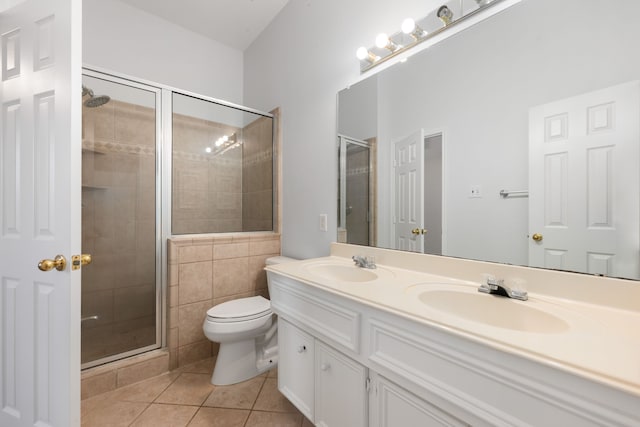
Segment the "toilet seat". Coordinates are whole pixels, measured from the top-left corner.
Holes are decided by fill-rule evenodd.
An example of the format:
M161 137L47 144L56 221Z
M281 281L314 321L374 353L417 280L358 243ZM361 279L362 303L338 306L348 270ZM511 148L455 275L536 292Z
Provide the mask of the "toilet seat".
M253 296L255 297L244 298L230 301L214 306L207 311L207 320L211 322L224 323L241 322L255 319L267 316L272 314L270 301L261 296Z

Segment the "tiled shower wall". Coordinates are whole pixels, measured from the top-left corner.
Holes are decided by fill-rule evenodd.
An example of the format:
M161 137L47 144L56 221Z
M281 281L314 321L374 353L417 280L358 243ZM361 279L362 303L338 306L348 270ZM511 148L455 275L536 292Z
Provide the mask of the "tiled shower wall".
M230 134L236 132L236 128L210 121L173 113L173 134L172 223L172 234L229 232L242 230L242 149L236 148L217 155L204 153L204 148L211 145L219 133Z
M272 142L273 122L271 118L261 117L244 128L243 133L244 143L243 147L242 192L242 215L243 231L257 231L268 230L273 227L273 191L274 187L273 170L273 146Z
M267 232L263 233L242 233L197 237L189 236L172 238L168 242L168 345L170 356L170 370L209 357L217 352L217 346L213 344L204 336L202 325L208 309L215 305L233 299L257 295L268 297L266 274L263 270L267 257L280 255L280 235L276 233Z
M265 117L259 118L241 129L212 121L173 114L173 183L172 234L217 233L272 230L273 225L273 162L272 135L273 119ZM205 153L203 148L209 146L221 133L228 135L234 134L243 141L241 147L232 148L221 153Z

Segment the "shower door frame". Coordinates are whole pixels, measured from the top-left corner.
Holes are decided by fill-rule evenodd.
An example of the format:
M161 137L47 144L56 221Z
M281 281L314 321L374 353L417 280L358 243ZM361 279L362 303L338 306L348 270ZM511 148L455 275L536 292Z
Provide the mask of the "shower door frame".
M85 369L144 353L152 350L159 349L166 346L166 299L166 262L167 258L166 247L162 243L165 237L164 233L166 228L163 221L165 210L165 197L163 197L163 190L162 175L164 154L163 149L163 140L166 141L166 130L162 127L164 110L163 95L163 89L157 85L138 79L131 78L117 73L109 72L85 65L82 69L82 75L155 93L155 132L155 196L156 200L155 219L156 226L155 231L156 252L155 259L155 280L156 284L155 301L156 335L155 344L141 347L81 364L81 369Z
M348 243L347 210L347 144L356 145L369 150L368 175L367 220L367 234L368 246L376 246L376 241L377 223L376 202L375 173L376 162L375 157L374 145L368 141L357 139L346 135L338 134L339 164L339 213L338 228L346 231L347 235L347 239L345 243Z

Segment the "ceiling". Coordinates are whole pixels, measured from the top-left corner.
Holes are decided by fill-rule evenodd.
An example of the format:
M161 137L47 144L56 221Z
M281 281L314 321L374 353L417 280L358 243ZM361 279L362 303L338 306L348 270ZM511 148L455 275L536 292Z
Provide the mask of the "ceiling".
M121 0L123 2L185 28L236 49L243 51L255 40L288 2L290 0L185 0L181 1L169 0Z

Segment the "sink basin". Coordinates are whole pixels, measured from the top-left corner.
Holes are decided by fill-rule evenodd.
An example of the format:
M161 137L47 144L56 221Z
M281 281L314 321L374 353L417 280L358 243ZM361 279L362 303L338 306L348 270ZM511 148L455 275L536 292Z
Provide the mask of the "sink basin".
M375 272L376 270L365 269L352 265L322 264L314 264L307 267L309 272L325 279L337 281L350 282L367 282L372 281L378 278L378 276Z
M495 327L525 332L540 333L560 333L569 330L569 324L563 319L543 310L533 307L531 300L524 302L503 297L478 293L471 290L460 291L462 290L435 289L424 291L418 294L419 301L432 309L471 321L481 323Z

